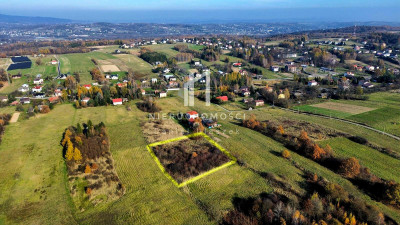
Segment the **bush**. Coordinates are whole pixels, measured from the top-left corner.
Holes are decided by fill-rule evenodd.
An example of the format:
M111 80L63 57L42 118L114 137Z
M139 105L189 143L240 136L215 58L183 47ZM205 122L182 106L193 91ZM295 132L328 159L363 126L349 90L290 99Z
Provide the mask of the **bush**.
M340 166L339 171L341 174L347 177L352 178L360 174L360 171L361 167L358 160L356 158L352 157L343 160Z
M289 151L288 150L284 150L283 152L282 150L282 157L286 159L290 159L291 157L291 155Z

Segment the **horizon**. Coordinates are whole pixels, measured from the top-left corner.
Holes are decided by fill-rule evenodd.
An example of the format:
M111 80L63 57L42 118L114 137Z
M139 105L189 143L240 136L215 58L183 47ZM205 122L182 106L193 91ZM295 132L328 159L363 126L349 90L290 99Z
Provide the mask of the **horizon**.
M331 2L324 2L317 0L302 1L298 0L259 0L251 1L235 0L231 1L223 0L212 1L208 0L201 1L195 0L189 1L177 0L169 1L141 0L137 1L117 0L103 0L98 1L90 0L82 1L54 2L47 0L32 1L28 0L21 0L10 2L0 0L1 7L0 14L20 16L47 17L65 19L82 22L141 23L212 23L247 22L254 23L277 22L369 22L373 21L384 22L400 22L400 7L395 0L386 0L378 2L372 0L364 1L358 0L349 2L342 0Z

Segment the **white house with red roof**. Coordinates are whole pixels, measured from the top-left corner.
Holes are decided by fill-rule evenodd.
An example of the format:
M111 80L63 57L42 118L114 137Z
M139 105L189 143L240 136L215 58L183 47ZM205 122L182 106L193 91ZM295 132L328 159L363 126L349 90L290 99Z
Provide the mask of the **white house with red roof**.
M198 112L194 111L190 111L186 113L186 118L187 118L189 122L193 122L195 118L196 120L197 116L198 118L199 116Z
M36 86L32 88L32 92L38 93L36 92L42 92L42 86Z
M53 60L52 59L51 64L54 65L58 64L58 61L57 60Z
M91 85L89 84L84 85L82 86L89 90L91 87Z
M81 102L83 102L87 104L90 99L89 97L86 97L82 99Z
M123 101L123 99L122 98L118 98L116 99L112 99L113 105L122 105Z
M57 88L54 92L54 96L62 96L62 91L58 89Z

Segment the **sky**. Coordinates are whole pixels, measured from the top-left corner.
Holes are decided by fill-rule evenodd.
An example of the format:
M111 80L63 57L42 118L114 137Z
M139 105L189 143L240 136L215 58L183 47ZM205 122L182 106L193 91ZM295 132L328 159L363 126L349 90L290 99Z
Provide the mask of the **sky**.
M40 16L64 18L83 21L104 22L159 22L163 23L186 22L191 23L213 21L221 22L239 20L245 20L262 22L280 20L306 20L322 20L331 22L376 21L400 22L400 0L0 0L0 14L28 16Z

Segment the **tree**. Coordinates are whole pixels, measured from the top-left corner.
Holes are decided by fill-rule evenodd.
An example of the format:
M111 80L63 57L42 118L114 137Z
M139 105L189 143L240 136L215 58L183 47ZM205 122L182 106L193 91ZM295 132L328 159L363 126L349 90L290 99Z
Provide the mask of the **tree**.
M198 118L195 118L193 124L194 132L203 132L205 129L202 123L202 119L200 117L196 117Z
M78 134L82 134L83 132L82 125L81 127L80 123L77 123L77 128L76 133Z
M290 91L286 88L285 87L284 92L285 98L288 99L290 98Z
M70 161L73 157L74 153L74 150L72 142L69 140L68 139L67 145L67 149L65 157L68 160L66 161Z
M393 181L391 181L385 186L389 186L388 187L386 191L387 196L390 201L391 204L395 205L400 206L400 184Z
M64 84L65 87L71 90L75 90L76 88L76 83L77 85L76 79L72 76L67 76L67 77Z
M322 156L325 155L325 151L321 148L320 148L318 144L314 144L313 149L312 155L312 159L315 160L321 159Z
M88 165L86 165L84 173L85 172L87 174L91 173L91 167Z
M82 160L82 156L80 151L79 149L75 147L74 152L74 153L73 157L76 162L80 162Z
M282 157L284 157L286 159L290 159L291 157L291 155L289 151L288 150L284 150L283 152L282 150Z
M49 106L45 105L43 105L40 111L40 113L41 113L45 114L50 112L50 110Z
M285 133L284 129L282 125L279 125L278 130L281 135L283 135Z
M344 159L341 164L339 169L340 173L347 177L352 178L358 175L360 172L361 167L358 160L356 158L352 157L350 158Z
M38 66L42 65L42 61L41 58L37 58L36 61L35 61Z

